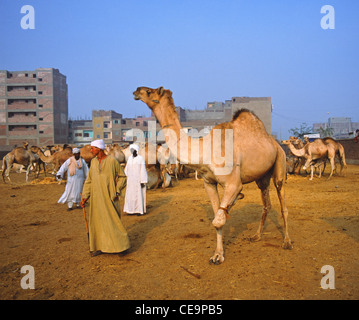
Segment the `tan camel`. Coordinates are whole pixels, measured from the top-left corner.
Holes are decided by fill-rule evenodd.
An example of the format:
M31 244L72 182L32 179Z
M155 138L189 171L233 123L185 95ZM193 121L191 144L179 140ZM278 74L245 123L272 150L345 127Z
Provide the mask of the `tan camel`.
M117 144L113 144L109 149L107 153L108 154L113 156L120 163L124 163L126 162L126 158L124 153L123 152L123 147Z
M223 237L223 227L228 216L228 212L238 198L243 198L242 190L243 185L255 181L261 191L263 206L262 218L257 231L251 240L256 241L261 239L264 223L268 212L271 207L269 193L270 180L272 176L275 185L280 203L284 226L285 234L283 247L291 250L292 246L288 233L287 221L288 211L286 207L284 191L286 175L286 159L284 151L279 145L266 131L262 122L254 114L247 110L239 110L234 116L232 121L215 126L207 137L195 139L188 136L182 128L175 107L171 91L163 88L153 89L146 87L139 87L134 93L134 99L143 101L154 113L162 128L166 138L166 142L170 149L180 162L187 163L197 169L204 181L204 185L211 202L215 217L212 223L216 229L217 237L217 245L214 254L210 259L210 263L221 264L224 260ZM222 186L224 190L221 202L218 191L218 184ZM209 149L213 150L209 154Z
M328 179L330 179L333 173L335 164L334 163L335 151L333 145L326 145L321 139L317 139L312 142L307 143L303 148L297 149L293 144L291 140L286 140L282 141L283 144L288 145L289 149L295 156L300 157L305 157L306 161L303 167L303 171L310 167L311 169L311 175L310 180L313 180L314 168L322 165L325 161L329 160L331 167L331 172Z
M332 138L331 137L327 137L322 139L323 141L326 145L330 145L334 148L335 152L335 155L338 159L341 166L340 174L344 173L343 172L343 169L345 169L347 168L347 164L346 164L344 147L340 143L336 141Z
M45 163L50 163L54 165L54 169L53 174L56 173L64 162L73 155L72 150L72 148L67 146L61 151L57 151L50 156L45 156L41 149L40 148L36 146L31 146L33 147L30 147L31 152L38 155L41 160Z
M91 152L91 145L84 145L80 150L80 156L84 159L88 166L90 166L91 161L94 157L94 156Z
M147 189L157 189L160 184L166 183L165 187L169 187L171 182L171 178L167 172L165 173L166 177L166 179L164 183L162 174L161 170L158 167L154 166L150 166L150 167L145 170L147 170L148 178Z
M15 147L12 151L5 155L3 159L3 163L2 168L3 166L2 175L4 183L5 181L5 175L9 181L11 181L10 176L10 171L14 163L22 165L26 168L26 182L28 182L28 178L31 167L36 167L36 179L39 175L40 169L40 159L29 150L26 149L28 144L24 145L24 147ZM46 171L44 167L45 176L46 175Z
M139 150L138 154L142 156L145 160L147 172L151 167L155 167L160 170L161 176L162 188L167 188L170 184L170 178L169 174L172 174L172 168L170 164L171 157L170 150L166 148L161 145L155 145L151 143L145 142L147 143L139 142ZM121 150L126 158L126 163L131 153L129 146Z
M297 157L297 161L295 161L294 166L294 173L298 175L300 172L305 163L306 159L303 157ZM297 137L290 136L289 140L290 140L297 149L300 149L304 147L302 140ZM307 173L306 170L305 173Z

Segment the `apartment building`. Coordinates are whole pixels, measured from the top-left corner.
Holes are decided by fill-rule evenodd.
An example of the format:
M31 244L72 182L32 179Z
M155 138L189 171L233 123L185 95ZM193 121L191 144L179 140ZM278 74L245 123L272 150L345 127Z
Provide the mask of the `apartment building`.
M31 71L14 71L0 70L0 146L13 145L21 145L23 141L27 141L31 144L41 146L51 144L60 144L68 142L68 89L66 81L66 76L60 73L58 69L48 68L39 68Z
M183 127L189 132L194 129L200 132L209 132L212 128L218 124L231 121L234 114L237 110L244 108L254 112L262 121L268 133L271 134L271 118L272 106L270 97L234 97L230 100L225 100L225 102L220 102L216 101L207 103L207 108L203 110L189 110L178 107L176 109Z
M93 137L93 125L92 120L74 120L70 119L68 123L69 125L69 142L78 146L83 146L89 144L94 140Z

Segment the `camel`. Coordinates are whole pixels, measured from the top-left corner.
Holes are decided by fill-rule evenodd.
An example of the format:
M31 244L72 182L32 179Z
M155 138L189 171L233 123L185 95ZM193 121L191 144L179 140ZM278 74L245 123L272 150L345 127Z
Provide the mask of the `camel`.
M147 189L157 189L160 184L162 183L162 184L166 183L165 187L169 187L171 182L171 178L167 172L165 173L166 177L166 178L165 182L164 182L161 170L158 167L154 166L150 166L147 170L148 178Z
M134 93L134 99L143 102L152 110L163 130L168 147L179 161L195 168L204 180L205 189L210 199L215 216L211 224L216 228L217 242L214 254L210 259L210 263L219 264L224 262L223 233L223 228L229 216L228 212L237 200L244 197L241 192L244 185L255 181L261 192L263 207L262 217L257 231L250 240L257 241L261 239L264 223L271 206L269 192L270 181L272 177L279 199L284 225L284 237L283 248L292 250L292 244L288 234L288 225L287 221L288 213L285 201L286 159L284 150L280 146L266 131L262 122L255 114L245 109L238 110L233 117L232 121L216 125L207 136L199 138L191 138L184 131L181 126L172 96L172 92L161 87L154 89L146 87L139 87ZM218 185L222 186L224 190L222 199L220 200L218 189Z
M149 169L155 166L160 169L161 175L162 184L162 188L167 188L170 184L170 178L169 174L173 174L171 163L171 159L170 149L166 148L161 145L155 145L151 143L145 142L147 143L138 143L140 148L138 154L144 158L146 164L146 168ZM126 163L131 153L129 146L121 150L125 157Z
M298 175L299 174L300 174L301 169L304 165L306 160L304 157L296 157L297 159L297 161L295 161L294 168L294 173ZM302 140L297 137L290 136L289 140L290 140L297 149L300 149L304 147Z
M343 170L347 168L347 164L346 164L344 147L340 143L336 141L332 138L330 137L327 137L322 139L322 140L326 145L330 145L334 148L335 154L335 155L338 159L341 166L340 174L342 174Z
M91 145L84 145L80 150L80 156L84 159L88 166L90 166L91 161L94 157L94 156L91 152Z
M72 150L72 148L68 146L64 147L62 151L57 151L50 156L45 156L41 149L40 148L36 146L32 146L30 149L34 154L38 155L41 160L45 163L51 163L54 165L54 169L53 174L56 173L64 162L73 155Z
M295 156L300 157L305 157L306 161L303 167L303 171L310 167L311 169L311 176L309 180L313 180L314 168L319 166L323 164L327 159L330 161L331 167L331 172L328 178L329 180L333 173L335 165L334 163L335 151L334 147L330 144L326 145L321 139L317 139L312 142L307 143L303 148L299 149L296 148L291 140L286 140L282 141L283 144L288 145L289 149Z
M122 150L123 148L117 144L114 144L112 147L111 146L107 152L108 155L111 155L116 158L119 163L124 163L126 162L126 158L125 155Z
M36 179L39 175L40 169L40 159L30 151L27 148L27 144L24 144L24 147L15 147L12 151L5 155L3 159L3 163L2 168L3 166L2 175L4 183L5 181L5 175L9 181L11 181L10 176L10 170L14 163L22 165L26 168L26 182L28 182L28 178L31 167L35 167L36 163ZM46 171L44 166L44 171L46 176Z

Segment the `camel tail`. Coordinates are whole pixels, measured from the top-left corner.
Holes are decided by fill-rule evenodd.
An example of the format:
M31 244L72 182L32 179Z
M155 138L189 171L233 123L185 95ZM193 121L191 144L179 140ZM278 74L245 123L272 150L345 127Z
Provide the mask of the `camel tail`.
M344 167L345 168L347 168L347 164L345 158L345 153L344 148L340 143L339 148L339 155L341 163Z

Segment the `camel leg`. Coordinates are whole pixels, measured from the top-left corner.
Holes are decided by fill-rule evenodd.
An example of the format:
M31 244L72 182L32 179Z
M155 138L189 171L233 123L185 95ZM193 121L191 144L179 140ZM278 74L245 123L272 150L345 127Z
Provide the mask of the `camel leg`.
M28 182L28 178L31 168L32 164L30 163L27 168L26 173L26 182Z
M283 249L292 249L293 246L289 237L288 230L288 210L286 206L285 199L285 158L281 161L280 157L278 157L274 167L273 176L272 175L274 185L276 189L278 198L280 203L282 218L283 218L284 230L285 235L284 236Z
M10 176L10 172L13 165L11 162L10 165L9 163L5 171L5 175L9 182L11 182ZM5 183L5 180L4 181Z
M264 225L267 215L271 208L271 204L270 200L269 191L270 179L271 177L272 176L268 175L258 181L256 181L257 185L261 191L261 196L263 204L262 218L261 219L257 232L249 239L252 241L259 241L261 238L262 233Z
M219 227L221 228L216 228L217 244L217 246L214 255L210 258L209 262L212 263L218 264L224 261L223 237L223 227ZM217 188L217 184L213 184L205 182L204 185L208 196L211 202L212 208L214 213L218 212L220 200Z
M311 176L309 180L313 180L314 171L314 167L312 164L310 168L311 170Z
M330 157L331 171L331 172L328 178L328 180L331 178L335 169L335 161L333 156L331 159Z
M216 211L214 220L211 222L216 229L217 235L217 246L214 255L210 259L210 263L219 264L224 261L223 238L223 227L226 222L226 215L237 199L240 194L243 199L243 195L239 192L243 189L241 182L239 180L238 183L229 184L229 187L225 187L223 198L220 205ZM206 188L207 192L208 194L208 188ZM212 189L212 195L214 192ZM217 192L217 189L214 190Z
M278 181L274 180L274 184L276 188L278 197L280 203L282 216L283 220L285 237L284 235L283 249L290 249L294 248L289 237L288 230L288 211L285 202L285 194L284 185L283 181Z

